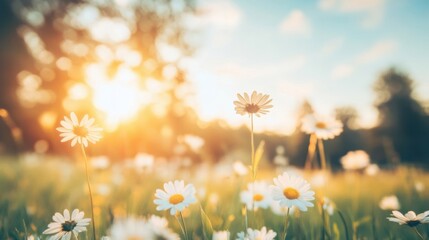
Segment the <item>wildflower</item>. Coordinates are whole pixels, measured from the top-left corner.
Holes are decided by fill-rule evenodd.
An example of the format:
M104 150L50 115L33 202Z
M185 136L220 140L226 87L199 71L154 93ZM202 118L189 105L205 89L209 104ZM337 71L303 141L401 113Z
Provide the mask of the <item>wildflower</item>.
M333 118L325 116L313 114L309 114L303 117L301 130L306 133L311 134L315 134L318 139L331 139L340 134L343 130L343 124L339 121Z
M425 189L425 185L420 181L416 181L418 182L415 182L414 186L417 192L421 192Z
M281 206L279 202L277 201L272 201L270 205L270 208L273 213L280 216L285 216L289 211L289 215L293 215L296 209L295 207L291 207L291 208Z
M68 209L64 209L63 215L58 212L54 214L53 219L54 222L52 222L48 225L48 229L46 229L42 234L56 234L49 239L62 240L70 240L73 234L76 238L80 232L86 231L86 227L92 219L87 218L83 218L84 216L84 212L77 209L74 209L71 215Z
M344 169L349 170L359 170L363 169L369 165L370 164L370 160L369 156L366 152L361 150L356 150L358 151L350 151L344 156L340 160L342 165Z
M231 234L227 231L216 231L214 232L213 233L212 240L229 240L229 235Z
M329 198L325 197L323 197L322 202L322 207L331 217L334 213L335 205Z
M205 142L201 137L193 135L188 134L184 136L183 137L183 141L195 152L196 152L202 148L204 146Z
M272 199L271 197L269 188L267 183L262 181L256 181L256 182L248 184L248 189L244 191L242 191L240 195L241 199L241 202L245 204L248 209L252 209L252 205L256 208L260 208L259 207L264 209L268 208L270 204Z
M365 169L365 174L371 176L373 176L377 175L380 170L380 169L377 164L372 164L368 165Z
M156 216L152 216L148 219L142 218L137 218L131 217L124 219L115 220L110 230L112 240L134 239L137 240L155 239L176 240L180 240L179 236L168 228L168 223L166 219L161 217Z
M147 154L143 153L138 153L135 157L134 161L134 165L137 170L140 171L148 170L152 169L153 165L154 165L155 157L152 155Z
M93 127L94 118L90 118L86 114L80 122L74 112L72 112L69 119L66 115L61 122L61 126L56 129L57 131L61 132L60 136L64 138L60 142L65 142L71 140L71 144L72 148L76 143L82 144L86 147L88 146L88 142L95 143L101 139L101 133L102 129L97 127Z
M264 226L259 230L248 228L246 234L245 232L241 232L237 234L237 236L236 240L274 240L275 236L276 238L277 233L271 230L267 231L267 228Z
M235 161L233 164L233 169L235 173L239 176L244 176L248 174L248 168L240 161Z
M154 203L157 205L157 210L159 211L166 210L170 209L170 214L175 215L177 211L181 212L181 211L192 203L196 202L195 192L196 193L195 187L191 184L187 184L185 187L184 181L179 181L177 180L173 182L171 181L164 184L164 190L158 189L156 190Z
M271 106L273 105L269 105L273 99L269 99L270 95L258 93L254 90L250 97L247 93L244 93L244 95L237 94L238 100L239 101L234 101L235 109L237 114L244 115L248 112L249 115L254 114L259 117L261 115L259 114L264 114L268 113L268 109L273 107Z
M91 164L94 169L103 170L108 168L110 164L110 161L108 157L106 156L98 156L96 157L92 157L90 161Z
M383 210L397 210L400 208L400 204L398 198L394 195L389 195L391 196L387 196L383 197L379 204L379 207Z
M423 223L428 223L429 221L429 211L426 211L417 215L416 216L416 212L410 211L404 215L398 211L394 210L391 215L394 216L386 218L390 221L395 222L401 225L405 224L411 227L415 227Z
M307 211L307 207L313 207L314 205L309 201L314 200L314 192L310 190L310 185L307 181L300 177L292 175L290 175L286 172L285 172L273 180L275 185L270 186L272 195L274 200L279 202L282 207L289 207L295 206L302 211Z

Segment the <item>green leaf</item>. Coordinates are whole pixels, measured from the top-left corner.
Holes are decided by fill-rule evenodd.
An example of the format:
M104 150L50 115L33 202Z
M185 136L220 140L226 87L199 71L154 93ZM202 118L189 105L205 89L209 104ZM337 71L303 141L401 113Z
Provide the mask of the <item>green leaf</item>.
M351 240L353 239L353 235L354 229L353 223L351 219L348 215L344 214L338 209L337 210L339 215L341 219L344 226L345 233L346 237L347 240Z
M254 180L256 178L256 174L258 166L262 158L264 150L265 142L266 141L261 141L258 146L256 150L253 164L252 168L253 176Z
M213 232L213 228L210 220L205 212L201 206L200 205L201 213L201 217L203 229L204 239L206 239L211 240L212 238Z

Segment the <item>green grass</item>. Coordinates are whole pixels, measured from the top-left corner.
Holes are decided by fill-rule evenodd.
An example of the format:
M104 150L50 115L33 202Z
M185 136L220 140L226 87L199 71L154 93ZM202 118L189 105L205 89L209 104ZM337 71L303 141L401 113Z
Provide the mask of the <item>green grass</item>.
M91 182L93 187L96 219L98 236L105 236L113 219L128 216L146 216L152 214L167 217L169 224L179 235L180 226L174 217L165 212L157 212L153 203L155 190L162 187L164 182L177 179L182 179L195 185L199 202L193 205L183 213L189 232L193 232L193 239L203 239L202 215L199 206L203 208L215 231L229 230L234 240L236 233L245 230L245 220L242 214L243 204L240 203L239 194L251 179L251 175L241 178L232 174L226 176L218 176L213 166L195 166L190 169L167 163L156 164L151 171L137 171L132 167L125 167L125 164L114 164L107 169L99 170L91 169ZM380 199L387 195L397 195L401 205L400 211L404 213L410 210L419 213L428 210L429 191L425 190L421 192L416 191L414 184L418 181L429 187L429 175L416 169L404 167L400 167L395 170L381 172L375 176L368 176L357 173L326 174L326 183L319 187L312 186L318 197L327 196L336 204L336 210L332 216L325 215L325 228L318 201L314 201L315 207L306 212L297 212L290 218L287 239L323 239L323 232L326 239L418 239L413 229L390 222L385 218L390 215L390 211L381 210L378 206ZM0 239L22 239L31 234L46 238L41 234L46 228L54 213L76 208L85 211L85 216L89 217L90 209L88 194L86 188L84 168L81 160L73 161L59 157L27 155L16 158L0 157ZM284 217L275 215L269 210L260 209L254 214L250 210L247 214L249 226L255 228L266 226L280 235L284 227ZM280 171L264 168L259 171L257 179L270 182ZM419 225L419 230L425 237L429 236L429 228L425 225ZM304 178L310 181L316 173L303 172ZM89 239L85 235L91 236L91 227L87 233L81 235L81 239Z

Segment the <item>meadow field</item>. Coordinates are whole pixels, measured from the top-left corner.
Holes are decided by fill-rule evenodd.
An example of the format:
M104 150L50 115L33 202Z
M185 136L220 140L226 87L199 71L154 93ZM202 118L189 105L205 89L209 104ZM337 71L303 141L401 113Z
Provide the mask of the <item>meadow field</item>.
M252 180L250 175L238 169L234 170L232 161L215 164L185 165L180 160L170 161L163 159L155 159L147 164L139 164L135 159L119 162L112 162L106 157L98 157L91 160L91 178L93 191L97 237L109 236L112 223L118 219L155 215L167 218L169 227L177 234L181 233L180 226L176 218L165 211L156 211L154 202L156 189L161 188L165 182L180 179L195 186L197 201L182 212L191 239L207 239L212 235L212 231L229 231L231 240L236 238L238 232L245 231L246 227L257 229L265 226L277 233L277 240L284 230L285 211L258 208L254 213L251 209L244 210L244 205L240 200L240 194ZM419 213L427 210L429 176L424 171L410 167L402 167L374 172L370 175L356 171L331 173L319 170L306 171L290 167L277 168L264 164L259 173L257 179L272 184L272 179L284 171L301 176L308 180L315 193L314 207L305 212L296 210L291 214L286 239L419 239L411 227L399 225L387 220L396 203L385 203L384 210L380 208L382 197L395 195L399 201L399 211L404 212L411 210ZM86 217L91 212L85 180L84 163L79 154L72 158L35 154L26 154L16 157L2 157L0 164L0 239L48 239L46 235L42 235L55 212L77 208L84 211ZM428 238L429 230L426 224L417 226L424 238ZM79 234L79 239L91 239L91 227L87 231ZM323 209L323 197L332 200ZM212 229L204 225L208 218L211 223ZM125 237L122 239L141 239Z

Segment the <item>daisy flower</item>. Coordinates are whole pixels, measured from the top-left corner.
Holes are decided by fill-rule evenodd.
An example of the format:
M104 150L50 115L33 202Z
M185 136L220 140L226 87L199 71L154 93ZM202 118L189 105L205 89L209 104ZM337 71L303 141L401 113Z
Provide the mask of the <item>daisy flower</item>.
M42 234L55 234L49 238L52 240L70 240L73 234L76 238L80 232L86 231L86 226L90 223L91 219L87 218L83 218L84 216L84 212L77 209L74 209L71 215L68 209L64 209L63 215L58 212L54 214L53 219L54 222L52 222L48 225L48 229L46 229Z
M229 235L230 235L228 231L216 231L214 232L213 233L212 240L229 240Z
M314 114L309 114L303 117L301 130L308 134L316 134L317 138L326 140L327 139L331 139L339 135L343 130L343 124L339 121L331 117Z
M269 207L272 199L270 193L269 187L267 183L262 181L256 181L256 182L248 184L248 189L244 191L242 191L240 195L241 199L241 202L245 204L248 209L252 209L253 204L255 208L261 208L265 209Z
M289 215L293 215L295 211L296 207L291 207L290 209L287 207L282 207L278 201L272 201L270 205L270 208L273 213L280 216L284 216L289 213Z
M254 114L259 117L261 115L259 114L264 114L268 113L268 109L273 107L269 104L271 103L272 99L269 99L270 95L258 93L254 90L250 97L247 93L244 93L243 96L237 93L238 101L234 101L235 109L237 114L244 115L248 112L249 115Z
M404 215L398 211L394 210L391 215L394 216L386 218L390 221L398 223L399 225L403 225L405 224L411 227L415 227L423 223L428 223L429 221L429 211L426 211L417 215L416 216L416 212L410 211Z
M237 234L237 236L236 240L274 240L277 234L273 231L271 230L267 231L267 229L264 225L260 230L248 228L246 234L245 232L241 232Z
M342 165L345 170L360 170L365 168L369 166L370 162L370 160L369 156L366 152L361 150L356 150L358 151L350 151L344 156L340 160Z
M63 137L61 142L65 142L71 140L71 146L73 147L77 143L82 144L86 147L88 146L88 142L95 143L101 139L101 133L102 129L97 127L93 127L94 118L90 118L86 114L80 122L74 112L72 112L69 119L66 115L61 122L61 126L56 129L57 131L61 132L60 136Z
M379 204L379 207L383 210L397 210L400 208L400 204L398 198L394 195L389 195L391 196L386 196L382 198Z
M168 228L168 223L166 219L161 217L156 216L152 216L148 219L142 218L138 218L130 217L125 219L115 220L110 230L112 240L118 240L129 239L138 240L155 239L176 240L180 240L179 236Z
M170 209L170 214L175 216L176 212L180 212L192 203L196 202L195 192L196 193L195 187L191 184L187 184L185 187L184 181L179 181L177 180L173 182L171 181L164 184L164 190L158 189L156 190L154 203L157 205L157 210L159 211L166 210Z
M310 190L310 185L307 181L302 178L298 176L290 175L285 171L283 174L273 179L274 185L270 186L272 196L275 201L279 201L281 207L289 207L295 206L302 211L307 211L307 207L313 207L314 205L310 201L315 199L314 196L314 192Z
M329 198L325 197L323 197L322 202L322 207L324 210L325 211L331 216L334 214L335 205Z

